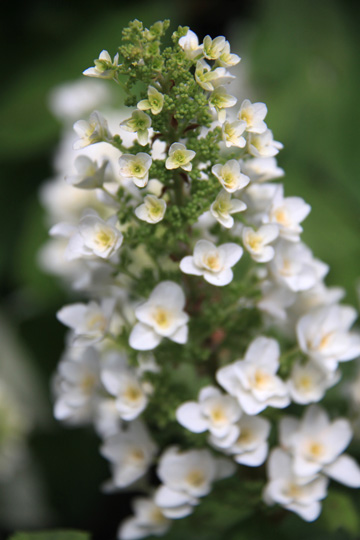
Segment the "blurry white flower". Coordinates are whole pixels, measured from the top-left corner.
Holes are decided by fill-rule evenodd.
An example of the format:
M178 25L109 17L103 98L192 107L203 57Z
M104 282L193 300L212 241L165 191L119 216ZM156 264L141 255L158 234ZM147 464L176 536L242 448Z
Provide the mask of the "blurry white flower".
M144 199L144 203L135 209L135 214L140 220L145 221L149 223L155 224L162 220L165 214L166 208L166 203L164 200L157 197L153 195L146 195Z
M237 463L248 466L259 466L263 464L268 454L268 445L267 440L269 436L271 425L268 420L257 416L250 416L243 414L237 425L239 429L239 436L231 446L225 450L227 454L230 454ZM214 437L211 441L213 444L219 442Z
M233 278L233 273L231 269L240 259L243 253L243 249L238 245L234 243L228 243L217 246L206 240L199 240L196 244L194 250L194 255L184 257L180 262L180 269L185 273L199 276L203 276L205 280L213 285L220 286L224 286L230 283Z
M298 361L293 366L291 375L287 382L291 398L296 403L303 404L307 404L320 401L324 396L327 389L331 387L339 381L340 376L340 372L325 372L314 362L310 360L304 364Z
M74 334L74 343L80 345L94 343L103 339L109 327L111 318L113 314L116 301L111 298L103 298L100 305L96 301L92 301L87 304L81 303L77 303L65 306L58 311L56 315L59 321L73 330Z
M303 230L299 224L306 218L312 208L300 197L288 197L284 198L284 192L283 185L279 184L274 196L269 213L268 222L278 225L280 236L286 239L286 240L296 242L300 240L300 235Z
M288 406L290 402L286 385L276 374L279 367L279 363L280 349L277 341L273 339L260 336L251 342L247 350L243 360L239 360L222 368L217 371L216 376L218 382L228 393L236 397L242 409L249 415L256 415L268 406L283 408Z
M256 157L260 157L264 158L268 157L272 157L278 154L279 150L283 149L283 144L277 141L274 141L272 131L268 129L261 133L250 133L248 141L248 150L250 154Z
M160 508L156 504L152 498L139 497L132 500L132 505L135 515L124 520L121 525L118 531L118 540L138 540L150 536L161 536L167 532L170 526L171 522L168 518L166 518Z
M77 121L73 126L76 133L80 138L74 144L73 149L80 149L92 144L104 141L110 140L112 136L108 128L107 122L100 112L94 111L89 118L89 122L82 120Z
M75 160L74 164L78 174L71 176L66 176L65 179L69 184L81 189L93 189L102 187L105 180L105 170L108 164L108 161L104 161L101 166L98 166L97 162L92 160L86 156L78 156Z
M154 458L157 448L150 436L145 426L141 421L138 420L131 423L116 434L105 439L100 449L100 453L111 462L112 476L111 485L116 488L123 488L132 484L146 473Z
M187 325L189 317L183 310L185 303L185 296L180 286L173 282L169 281L163 281L157 285L151 294L148 300L136 308L135 312L136 318L140 321L134 327L129 338L129 343L131 347L137 350L149 350L155 348L161 341L164 337L181 344L186 343L188 330Z
M321 511L321 505L320 501L326 497L328 481L325 477L321 476L313 477L305 482L294 475L291 464L291 457L280 448L274 448L271 453L267 463L269 481L265 488L263 497L265 502L270 505L277 503L287 509L297 514L306 521L311 522L318 518Z
M238 115L238 119L246 123L246 131L253 133L259 134L264 133L267 129L267 124L263 121L267 113L267 106L263 103L256 103L252 104L249 99L245 99L242 103Z
M279 231L278 227L274 225L264 225L256 231L250 227L244 227L242 233L242 238L245 249L249 252L252 259L258 262L269 262L274 256L275 252L274 247L267 245L272 242L278 237Z
M330 305L318 308L300 318L296 327L298 342L300 347L305 354L307 354L325 368L333 371L337 368L338 362L348 361L360 356L360 335L354 332L349 332L350 328L357 317L357 311L351 306Z
M244 160L241 164L242 171L250 178L251 182L256 182L261 183L281 177L284 175L284 170L277 166L276 158L272 157L266 158L255 158Z
M222 132L226 147L230 147L234 146L235 147L244 148L246 144L246 139L242 136L244 132L246 127L246 123L241 121L237 121L231 122L225 121L222 127Z
M184 51L186 55L189 59L193 59L201 53L202 53L202 46L203 45L199 46L199 41L197 36L192 30L188 30L187 34L179 39L178 44Z

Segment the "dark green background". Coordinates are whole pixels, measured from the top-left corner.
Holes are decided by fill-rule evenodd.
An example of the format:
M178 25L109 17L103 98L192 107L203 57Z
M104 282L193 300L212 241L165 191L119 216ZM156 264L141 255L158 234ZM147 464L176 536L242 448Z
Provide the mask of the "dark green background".
M268 122L275 135L285 146L279 157L279 164L286 170L285 185L286 194L302 196L314 208L305 223L304 239L319 257L331 265L327 283L346 287L348 302L356 305L355 283L360 276L359 208L360 202L359 164L360 145L359 70L359 9L357 3L331 0L260 0L244 2L179 1L173 2L64 2L59 0L6 5L1 22L2 75L0 108L1 232L0 269L2 298L0 308L22 343L33 356L48 402L48 416L52 416L48 382L56 367L63 345L63 330L55 319L55 311L69 299L54 279L37 270L35 254L47 234L36 192L42 181L52 175L51 158L60 136L60 126L46 108L47 95L54 85L77 78L105 48L113 55L119 42L122 28L132 18L142 19L147 26L158 19L171 18L173 30L178 24L189 25L201 38L224 34L231 42L232 50L241 56L243 68L250 83L250 94L238 97L267 102L269 111ZM89 530L98 538L113 538L121 515L128 511L127 495L106 496L99 493L98 485L108 477L107 465L98 454L98 440L91 432L83 429L69 430L50 421L49 427L36 430L29 441L45 482L46 496L54 515L52 522L43 525ZM324 524L309 526L291 516L272 528L263 529L251 519L228 539L288 538L349 538L349 532L327 533ZM353 538L360 537L356 522L352 526ZM176 538L193 538L190 534L181 532ZM346 514L346 503L340 514ZM200 538L199 530L194 538Z

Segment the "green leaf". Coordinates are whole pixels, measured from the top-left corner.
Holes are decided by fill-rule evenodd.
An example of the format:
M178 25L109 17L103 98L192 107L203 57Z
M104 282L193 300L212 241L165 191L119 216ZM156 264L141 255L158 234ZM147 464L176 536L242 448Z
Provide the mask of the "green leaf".
M28 532L19 532L10 537L9 540L90 540L90 534L86 532L77 531L69 530L57 530L59 531L54 531Z
M319 523L330 532L335 532L342 528L352 536L357 538L360 530L360 518L350 495L336 491L331 491L325 501L324 500L323 508Z

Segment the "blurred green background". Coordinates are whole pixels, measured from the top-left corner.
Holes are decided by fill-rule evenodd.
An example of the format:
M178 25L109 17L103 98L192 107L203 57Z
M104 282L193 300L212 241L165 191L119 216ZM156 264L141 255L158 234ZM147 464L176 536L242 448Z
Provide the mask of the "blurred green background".
M266 102L269 110L267 119L276 139L285 144L278 161L286 173L284 181L287 195L302 196L313 208L305 224L304 239L319 258L330 264L329 285L341 285L347 289L346 302L357 305L356 282L360 275L360 234L359 131L360 120L359 95L359 4L340 0L256 0L245 2L189 0L142 2L72 2L35 0L25 5L9 4L0 24L3 56L0 109L1 219L2 248L0 254L1 298L0 313L21 349L26 366L40 381L32 398L41 400L44 418L30 437L30 444L43 485L48 513L41 527L71 527L92 531L95 538L113 538L121 515L128 511L127 496L104 496L99 491L99 486L108 476L107 466L98 453L98 439L86 429L66 429L51 420L50 380L62 351L64 332L55 318L56 310L70 300L55 278L41 273L36 264L36 252L47 236L43 212L37 198L38 188L44 180L52 176L52 156L60 137L60 125L47 109L48 94L53 86L79 77L104 48L113 55L119 42L122 28L130 19L139 18L147 25L159 19L171 18L173 30L180 24L189 26L202 38L206 35L225 35L231 42L232 50L241 56L246 95L237 97ZM360 538L360 530L353 514L347 520L353 524L345 530L331 532L322 524L310 527L291 515L276 531L276 538L301 538ZM228 540L262 538L260 531L250 523ZM4 539L10 528L3 516L0 502L0 526ZM11 352L2 348L1 355L11 356ZM197 532L195 537L207 539Z

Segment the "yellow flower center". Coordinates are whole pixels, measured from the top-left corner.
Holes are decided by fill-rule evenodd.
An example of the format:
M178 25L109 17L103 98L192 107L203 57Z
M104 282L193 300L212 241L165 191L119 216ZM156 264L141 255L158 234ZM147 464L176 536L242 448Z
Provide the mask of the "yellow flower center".
M195 487L200 487L205 481L205 477L203 472L198 470L193 470L188 474L186 479L189 484Z
M221 270L221 267L219 255L217 253L213 253L208 255L207 255L204 260L205 266L209 269L214 272L217 272Z
M263 389L267 387L271 379L271 375L259 369L257 369L254 375L254 385L256 388Z
M309 448L308 449L309 453L313 458L317 459L321 457L324 453L324 447L322 444L315 441L309 444Z
M142 395L142 393L139 387L134 385L130 384L126 389L124 396L128 401L133 402L139 401Z
M155 311L153 315L154 320L158 327L165 328L169 327L169 326L171 322L171 318L169 313L166 309L159 307L155 310Z

